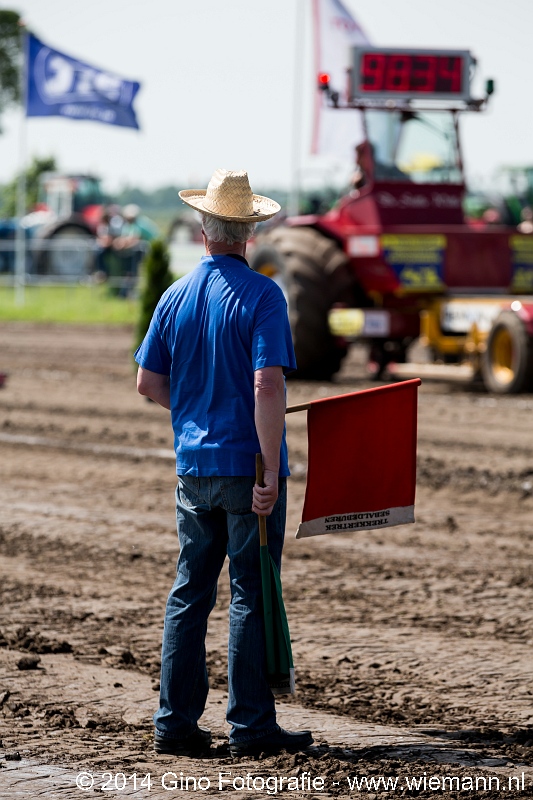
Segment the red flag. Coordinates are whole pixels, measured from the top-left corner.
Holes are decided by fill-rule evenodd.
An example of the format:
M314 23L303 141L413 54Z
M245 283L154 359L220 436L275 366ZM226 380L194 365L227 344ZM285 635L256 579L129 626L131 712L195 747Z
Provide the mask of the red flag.
M417 391L420 378L315 401L308 410L308 471L304 507L296 538L366 529L376 529L414 522L414 509L416 474Z

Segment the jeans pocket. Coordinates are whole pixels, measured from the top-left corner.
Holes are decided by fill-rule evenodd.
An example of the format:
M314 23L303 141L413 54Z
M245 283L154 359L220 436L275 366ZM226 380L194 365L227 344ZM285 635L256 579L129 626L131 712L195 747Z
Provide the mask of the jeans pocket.
M241 477L229 477L221 480L220 487L220 492L223 502L223 507L226 512L237 515L251 514L253 488L255 481L254 477L244 476Z
M184 506L191 508L198 506L201 502L200 494L199 479L197 476L178 476L178 483L176 492L178 501Z

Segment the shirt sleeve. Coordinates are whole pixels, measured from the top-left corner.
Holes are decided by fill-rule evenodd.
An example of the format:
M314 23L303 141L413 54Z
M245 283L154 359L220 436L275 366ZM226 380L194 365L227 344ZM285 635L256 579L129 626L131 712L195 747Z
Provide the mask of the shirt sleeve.
M285 374L297 368L287 310L287 305L281 289L269 280L270 285L263 294L255 312L252 345L252 363L254 371L269 366L281 366Z
M159 309L157 308L153 316L147 333L143 341L136 351L134 357L137 363L143 368L156 373L164 375L170 375L171 367L171 355L162 337L160 326Z

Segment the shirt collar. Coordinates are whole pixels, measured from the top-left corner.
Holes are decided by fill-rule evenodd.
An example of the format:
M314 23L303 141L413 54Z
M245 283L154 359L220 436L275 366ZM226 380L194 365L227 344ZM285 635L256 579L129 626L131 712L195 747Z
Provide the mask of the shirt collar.
M243 263L249 267L248 261L242 255L231 253L226 254L218 254L206 256L202 257L205 259L211 259L215 260L229 258L235 259Z
M247 259L239 254L226 254L230 257L238 260L249 266Z

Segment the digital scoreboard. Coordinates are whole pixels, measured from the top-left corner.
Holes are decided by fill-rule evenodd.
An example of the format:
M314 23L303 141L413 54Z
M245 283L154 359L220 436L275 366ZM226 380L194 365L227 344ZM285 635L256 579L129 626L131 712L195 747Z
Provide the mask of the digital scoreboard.
M471 65L475 62L469 51L439 51L433 50L354 48L351 84L352 100L370 99L427 100L470 100L470 87Z

